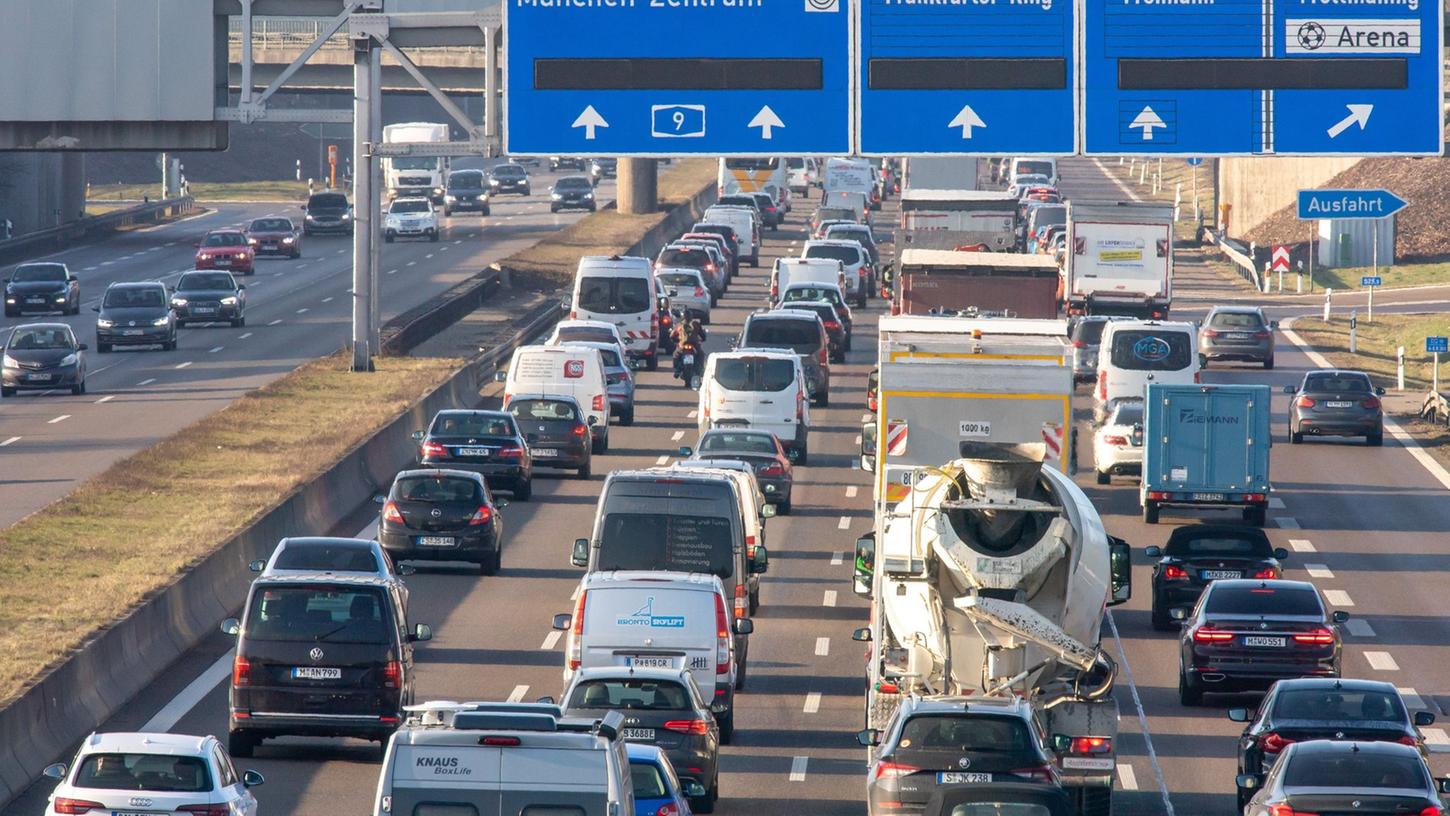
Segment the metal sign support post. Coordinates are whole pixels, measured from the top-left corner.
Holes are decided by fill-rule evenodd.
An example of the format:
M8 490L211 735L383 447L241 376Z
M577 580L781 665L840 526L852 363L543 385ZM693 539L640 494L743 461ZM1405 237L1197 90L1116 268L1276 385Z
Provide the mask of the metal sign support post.
M382 239L381 216L381 200L385 194L381 161L374 155L370 161L371 171L370 175L372 195L378 202L373 207L374 228L369 231L370 263L371 276L369 346L373 355L377 356L382 354L380 342L381 319L380 314L380 291ZM382 50L375 45L370 50L369 74L372 82L370 135L369 144L376 145L382 143Z
M379 206L373 186L373 96L379 92L373 83L372 64L376 47L370 35L353 33L354 116L353 139L354 199L352 333L352 371L357 372L372 371L372 338L374 334L372 296L374 290L373 243L377 226Z
M1372 235L1372 276L1377 278L1379 276L1378 253L1378 239L1379 227L1383 219L1374 219L1374 227ZM1376 286L1371 286L1368 297L1367 317L1367 321L1372 323L1373 319L1373 309L1374 293Z

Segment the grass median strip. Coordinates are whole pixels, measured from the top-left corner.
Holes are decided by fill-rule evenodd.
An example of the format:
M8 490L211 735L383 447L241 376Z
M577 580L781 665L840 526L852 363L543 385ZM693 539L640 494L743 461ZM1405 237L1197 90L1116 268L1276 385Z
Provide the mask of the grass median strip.
M189 189L194 199L199 202L216 201L257 201L306 202L308 195L308 186L306 182L288 180L225 182L191 182ZM109 185L91 185L88 195L88 202L95 203L110 200L140 201L144 195L155 201L161 198L160 184L114 184Z
M1450 315L1377 315L1373 322L1368 322L1362 312L1357 321L1357 354L1349 354L1349 327L1347 314L1342 311L1340 316L1327 323L1318 319L1297 319L1293 325L1293 330L1336 365L1369 373L1378 385L1391 389L1395 385L1397 365L1397 347L1404 346L1406 353L1406 392L1424 394L1429 388L1432 380L1432 356L1425 353L1425 336L1450 336ZM1447 384L1447 366L1442 368L1441 384L1443 389ZM1450 363L1450 355L1444 355L1443 363Z
M147 449L121 461L59 501L0 532L0 701L9 700L45 667L82 645L95 631L118 618L266 511L293 489L317 475L452 374L464 361L450 358L379 358L375 374L351 374L349 354L339 353L309 363Z
M1391 289L1421 286L1450 284L1450 263L1420 263L1381 267L1377 271L1383 282L1379 289ZM1314 274L1316 284L1320 287L1333 287L1337 292L1352 291L1361 291L1368 288L1360 285L1363 277L1376 275L1376 270L1370 267L1347 267L1332 269L1316 268Z

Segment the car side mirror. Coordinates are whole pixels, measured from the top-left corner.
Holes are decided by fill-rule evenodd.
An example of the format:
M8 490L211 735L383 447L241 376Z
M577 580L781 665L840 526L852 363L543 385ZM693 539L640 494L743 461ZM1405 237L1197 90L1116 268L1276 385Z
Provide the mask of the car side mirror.
M88 344L84 343L77 344L77 349L80 351L85 351L89 349Z
M875 422L862 423L859 463L859 468L864 471L874 472L876 467L876 438L877 426Z
M422 441L425 435L424 431L420 430L415 430L410 435L413 440L418 441Z
M1259 786L1259 780L1255 775L1249 774L1241 774L1236 777L1237 786L1242 790L1256 790Z
M1113 594L1108 606L1122 604L1131 599L1132 593L1131 570L1131 547L1125 540L1109 535L1111 588Z
M553 616L551 628L557 631L568 631L572 625L572 614L566 613L560 613Z
M686 798L693 799L702 799L708 795L708 792L702 784L694 780L685 780L682 784L683 792Z
M247 288L245 284L238 284L237 289L240 290L244 290Z
M496 508L500 509L505 508L509 505L508 499L501 497L495 497L494 501Z
M579 538L574 541L571 556L571 562L573 566L584 568L588 566L589 556L590 540L583 538Z
M1351 618L1349 611L1337 610L1332 613L1331 618L1332 622L1336 624L1342 624Z
M431 640L433 636L431 627L426 624L415 624L413 631L409 635L409 641L414 642L426 642Z
M1278 560L1282 561L1287 559L1289 556L1289 551L1284 548L1276 548L1273 552L1274 557Z
M250 562L248 566L249 571L256 573L262 572L265 567L266 560L258 559Z
M756 546L754 554L750 557L750 573L758 575L767 573L769 566L769 558L767 549L764 544Z
M732 627L735 634L740 635L749 635L753 633L754 629L752 620L744 618L738 618L733 623Z
M1297 393L1297 387L1291 385L1287 385L1282 388L1283 393L1291 395Z
M78 282L78 278L74 275L68 275L67 282Z
M545 695L536 699L535 702L539 704L548 704L550 705L557 704L556 698L550 695Z
M862 730L857 733L857 741L860 745L868 747L876 746L880 744L881 733L879 729L868 728Z
M692 448L688 446L680 446L677 450L677 455L682 458L688 458L692 456L693 452Z
M398 576L408 576L416 573L416 567L406 564L403 564L396 566L395 571Z
M43 776L52 779L61 780L65 777L67 770L67 766L61 762L47 766L43 771Z
M101 310L99 306L94 306L90 309L94 312L100 312Z
M249 788L260 786L266 783L263 775L257 771L248 769L242 773L242 782L244 786Z
M299 205L299 210L303 211L307 211L307 206L305 205Z
M799 459L799 452L796 448L792 448L786 451L787 459L793 464L797 463Z
M493 378L495 382L502 383L507 382L507 371L496 371Z
M1163 556L1163 552L1162 548L1156 545L1150 545L1145 548L1144 552L1145 556L1152 558L1160 558Z
M1425 711L1416 711L1413 716L1414 725L1419 726L1426 726L1433 725L1436 720L1436 716L1433 712Z
M873 638L869 627L864 627L853 630L851 637L854 642L860 642L867 643L872 642Z
M588 416L586 421L589 426L594 426L598 424L598 417L593 415Z
M374 496L372 500L375 504L385 504L387 500L385 496L380 494Z
M1172 620L1181 622L1186 620L1188 617L1188 610L1181 607L1176 607L1169 610L1169 616Z
M1384 396L1386 393L1386 389L1383 387L1376 387L1375 390L1376 395L1380 396Z
M773 518L777 516L778 512L776 505L767 503L760 508L760 513L763 518Z
M1442 793L1450 793L1450 778L1446 778L1437 780L1437 789Z
M1275 329L1279 328L1280 321L1276 320L1272 320L1274 321L1270 321L1270 328Z
M1246 708L1232 708L1227 711L1227 718L1234 722L1246 723L1250 721L1250 711Z
M240 621L235 618L228 618L221 623L220 628L224 634L235 636L241 632Z

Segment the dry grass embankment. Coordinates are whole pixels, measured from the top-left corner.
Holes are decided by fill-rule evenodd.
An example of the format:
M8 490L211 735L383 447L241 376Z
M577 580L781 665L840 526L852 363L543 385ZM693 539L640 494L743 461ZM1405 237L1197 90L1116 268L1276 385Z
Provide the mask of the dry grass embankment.
M196 182L188 185L193 199L199 202L251 201L306 202L309 193L307 183L288 180L224 182ZM91 185L88 196L88 211L93 204L117 200L139 203L145 195L156 201L161 196L160 184L114 184L110 185Z

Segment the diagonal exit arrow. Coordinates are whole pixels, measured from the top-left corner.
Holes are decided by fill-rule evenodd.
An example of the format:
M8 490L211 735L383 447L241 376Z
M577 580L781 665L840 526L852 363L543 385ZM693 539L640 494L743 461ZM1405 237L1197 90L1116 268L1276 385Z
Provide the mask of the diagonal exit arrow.
M1346 107L1349 111L1349 115L1332 126L1327 131L1328 136L1332 139L1337 137L1356 123L1361 131L1365 129L1373 109L1373 104L1347 104Z

